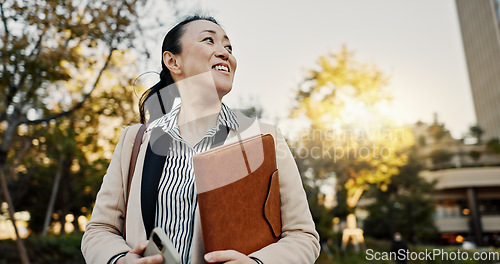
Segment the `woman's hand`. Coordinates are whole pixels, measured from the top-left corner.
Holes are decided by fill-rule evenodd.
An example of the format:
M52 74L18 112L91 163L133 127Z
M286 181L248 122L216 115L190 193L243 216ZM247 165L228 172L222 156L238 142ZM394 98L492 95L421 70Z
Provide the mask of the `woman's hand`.
M205 254L204 259L209 263L215 263L236 264L254 264L258 263L247 256L237 251L233 250L222 250L220 251L216 251Z
M151 256L145 257L143 257L144 252L146 248L148 241L144 241L140 243L134 248L134 249L130 251L123 257L119 258L116 264L161 264L163 261L163 256L159 254Z

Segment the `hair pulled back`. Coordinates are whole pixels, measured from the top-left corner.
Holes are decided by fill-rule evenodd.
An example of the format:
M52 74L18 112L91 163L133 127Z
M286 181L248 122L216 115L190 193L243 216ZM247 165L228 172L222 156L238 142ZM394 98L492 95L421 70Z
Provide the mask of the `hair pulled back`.
M197 14L188 17L184 19L173 27L166 35L163 41L162 48L162 52L161 61L162 69L160 73L160 78L159 82L154 85L143 93L139 101L140 120L143 125L146 121L145 116L145 108L144 110L145 103L151 96L159 92L163 88L175 83L169 70L163 62L163 53L167 50L173 54L180 54L182 50L182 46L180 40L185 31L185 26L189 23L193 21L202 20L206 20L214 23L218 25L220 24L213 17L209 16L202 16Z

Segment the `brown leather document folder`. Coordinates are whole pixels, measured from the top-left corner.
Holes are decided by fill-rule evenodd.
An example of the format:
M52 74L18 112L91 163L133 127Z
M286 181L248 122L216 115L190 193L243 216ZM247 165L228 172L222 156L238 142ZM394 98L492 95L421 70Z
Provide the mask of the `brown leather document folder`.
M281 233L281 212L279 183L274 140L270 134L256 136L230 144L221 146L193 156L194 169L203 238L206 252L232 249L245 254L249 254L279 240Z

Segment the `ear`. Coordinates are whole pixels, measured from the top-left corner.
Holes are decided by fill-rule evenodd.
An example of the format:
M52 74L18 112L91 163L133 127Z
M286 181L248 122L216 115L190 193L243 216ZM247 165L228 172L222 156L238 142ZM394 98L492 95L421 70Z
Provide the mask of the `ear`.
M172 73L176 74L180 74L181 72L176 56L169 51L165 51L163 54L163 62L169 70Z

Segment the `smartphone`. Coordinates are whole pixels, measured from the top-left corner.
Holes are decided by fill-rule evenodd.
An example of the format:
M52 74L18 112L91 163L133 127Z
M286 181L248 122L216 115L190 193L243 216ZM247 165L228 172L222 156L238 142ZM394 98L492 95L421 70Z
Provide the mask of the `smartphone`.
M150 238L143 256L150 256L158 254L161 254L164 258L163 264L181 264L180 256L176 249L172 243L169 239L164 230L160 227L155 227L152 231Z

